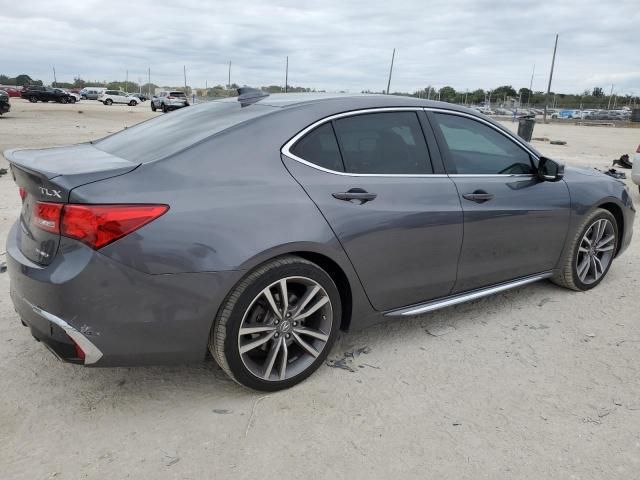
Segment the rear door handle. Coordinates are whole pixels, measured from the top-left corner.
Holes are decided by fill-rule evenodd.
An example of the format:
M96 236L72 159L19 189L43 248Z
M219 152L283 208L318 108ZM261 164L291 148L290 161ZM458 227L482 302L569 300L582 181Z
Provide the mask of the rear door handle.
M483 190L477 190L472 193L463 194L463 198L467 200L472 201L478 203L483 203L493 199L494 195L487 192Z
M342 192L334 193L331 195L338 200L349 201L355 200L360 201L360 204L363 204L367 202L372 201L377 197L377 194L367 192L363 189L359 188L353 188L346 192Z

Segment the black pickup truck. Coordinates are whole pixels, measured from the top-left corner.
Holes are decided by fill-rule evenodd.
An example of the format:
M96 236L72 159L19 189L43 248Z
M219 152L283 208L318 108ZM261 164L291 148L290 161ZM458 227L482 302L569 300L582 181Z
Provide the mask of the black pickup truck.
M76 99L75 97L61 90L42 86L29 86L22 88L21 97L29 100L30 102L35 103L38 101L48 102L49 101L54 101L60 103L75 103Z
M9 94L3 90L0 90L0 116L1 114L9 112L10 108L9 98Z

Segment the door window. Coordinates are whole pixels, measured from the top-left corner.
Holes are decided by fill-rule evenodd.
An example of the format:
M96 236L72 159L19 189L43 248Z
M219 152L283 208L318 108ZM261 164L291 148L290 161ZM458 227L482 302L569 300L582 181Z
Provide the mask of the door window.
M290 151L296 156L321 167L335 171L344 171L342 160L332 125L328 122L316 128L299 140Z
M524 149L498 131L478 121L463 116L437 113L435 115L439 129L446 144L449 158L458 174L530 174L534 171L530 156Z
M424 174L433 173L425 140L416 112L387 112L357 115L335 120L334 125L346 171L350 173L373 174Z

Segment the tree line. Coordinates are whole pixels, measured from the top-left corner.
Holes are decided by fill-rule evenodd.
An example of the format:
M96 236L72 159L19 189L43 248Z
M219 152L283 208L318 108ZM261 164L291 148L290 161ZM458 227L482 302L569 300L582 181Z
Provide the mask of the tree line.
M437 89L431 85L413 92L392 92L392 94L439 100L445 102L471 105L490 104L495 106L506 105L511 106L517 103L522 106L541 107L545 105L545 92L531 90L525 87L517 90L510 85L503 85L491 90L477 89L460 91L448 85ZM609 108L625 106L636 107L640 102L640 97L629 95L606 95L602 87L597 86L592 89L576 94L550 92L547 105L562 108ZM54 86L58 88L71 88L102 87L113 90L122 90L133 92L153 93L160 86L153 83L138 84L132 81L115 81L109 82L87 81L79 77L70 82L56 82ZM234 83L230 85L218 85L205 89L195 89L199 95L205 95L212 98L234 96L240 86ZM43 81L32 79L27 73L11 77L0 73L0 85L43 85ZM266 93L281 93L286 90L279 84L260 87ZM287 92L309 92L324 91L304 87L287 85ZM188 86L182 89L187 95L191 95L193 89ZM374 92L367 90L361 93L385 93L384 91ZM172 88L167 85L162 88Z

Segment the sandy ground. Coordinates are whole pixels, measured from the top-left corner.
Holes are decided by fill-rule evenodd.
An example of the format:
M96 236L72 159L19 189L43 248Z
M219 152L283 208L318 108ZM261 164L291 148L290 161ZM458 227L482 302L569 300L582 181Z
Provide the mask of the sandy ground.
M640 466L640 240L637 235L628 251L616 261L602 285L588 293L574 293L544 282L412 320L391 322L361 332L342 335L329 357L351 370L323 367L304 383L288 391L266 395L248 391L230 382L212 360L199 365L156 368L89 369L60 363L22 327L10 303L8 275L0 274L0 475L1 479L54 479L354 478L397 478L514 479L518 478L637 479ZM74 105L32 104L14 99L11 115L0 117L0 149L70 143L96 138L152 116L148 102L137 107L103 106L92 101ZM623 153L632 153L640 140L640 129L565 126L537 125L534 135L568 141L562 148L535 141L541 152L569 163L604 167ZM0 235L4 236L20 210L17 188L7 174L0 179ZM633 187L634 200L639 204L638 189Z

